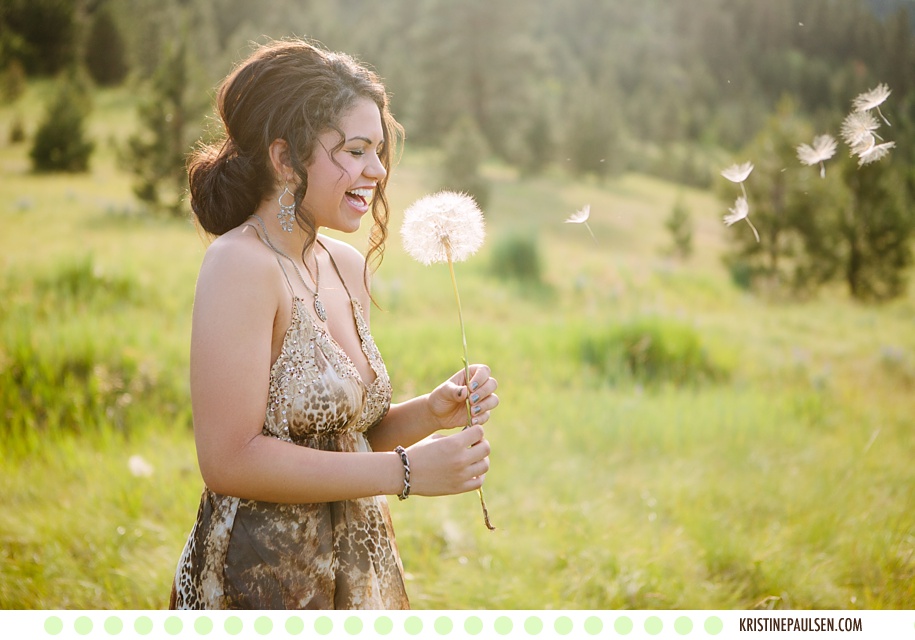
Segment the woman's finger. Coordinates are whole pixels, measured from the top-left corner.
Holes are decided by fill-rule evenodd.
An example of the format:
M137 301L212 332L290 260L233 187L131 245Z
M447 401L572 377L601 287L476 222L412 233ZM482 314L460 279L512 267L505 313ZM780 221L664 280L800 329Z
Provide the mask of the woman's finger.
M482 460L472 464L473 465L468 466L467 470L471 478L478 478L484 476L490 470L490 462L488 457Z
M491 370L487 365L483 364L474 365L471 369L471 377L468 386L472 393L484 385L491 377Z
M481 475L472 478L465 482L462 488L461 492L467 492L474 491L482 487L484 483L485 479L485 475Z
M463 447L467 448L483 441L484 431L481 425L477 424L467 428L455 434L452 436L459 439L459 444Z

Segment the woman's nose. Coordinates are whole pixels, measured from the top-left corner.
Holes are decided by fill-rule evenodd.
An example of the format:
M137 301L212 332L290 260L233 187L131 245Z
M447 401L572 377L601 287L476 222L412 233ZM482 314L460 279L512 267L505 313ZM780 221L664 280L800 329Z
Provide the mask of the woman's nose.
M364 173L366 176L376 180L380 180L386 176L387 171L381 161L380 157L376 154L372 154L372 159L365 168Z

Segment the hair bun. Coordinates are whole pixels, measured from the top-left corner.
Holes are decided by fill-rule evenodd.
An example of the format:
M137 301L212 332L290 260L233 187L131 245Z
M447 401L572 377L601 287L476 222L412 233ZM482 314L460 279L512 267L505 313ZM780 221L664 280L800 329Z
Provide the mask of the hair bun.
M240 154L230 137L220 146L202 146L190 159L188 172L191 207L205 231L214 235L221 235L237 226L254 211L259 203L259 193L263 192L258 183L259 173L246 156Z

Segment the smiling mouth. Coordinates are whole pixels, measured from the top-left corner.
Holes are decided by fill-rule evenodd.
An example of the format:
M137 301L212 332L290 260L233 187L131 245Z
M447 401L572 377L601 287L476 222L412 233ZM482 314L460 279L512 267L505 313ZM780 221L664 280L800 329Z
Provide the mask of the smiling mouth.
M374 189L366 188L358 188L360 189L355 189L345 192L348 199L360 208L366 208L371 203L374 192Z

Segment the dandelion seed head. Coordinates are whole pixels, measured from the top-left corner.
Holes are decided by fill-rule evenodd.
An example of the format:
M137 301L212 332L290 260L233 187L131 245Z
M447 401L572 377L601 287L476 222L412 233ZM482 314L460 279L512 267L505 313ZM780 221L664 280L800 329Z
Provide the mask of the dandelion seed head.
M753 162L744 162L746 163L732 165L721 172L721 175L730 181L737 183L741 183L745 181L752 171L754 167Z
M895 142L890 141L877 145L873 145L868 149L858 154L859 158L859 167L881 160L887 155L891 149L895 147Z
M723 219L726 225L730 226L746 218L749 213L749 207L747 199L742 196L737 198L734 207L729 208L730 214L723 217Z
M456 262L465 260L482 246L485 234L483 215L473 198L467 194L450 191L442 191L422 198L415 202L405 211L401 234L404 248L411 257L426 265L448 261L449 257Z
M810 166L823 162L833 157L836 151L837 145L837 141L830 134L824 134L814 138L812 145L802 144L797 147L797 153L798 157L803 164Z
M566 223L573 223L580 224L585 222L589 219L590 213L590 205L586 204L583 208L578 211L565 220Z
M874 135L873 132L880 126L875 116L868 111L853 111L846 116L841 126L840 133L843 140L851 147L859 146L863 143L872 143Z
M885 83L881 83L876 87L857 96L852 103L855 110L859 112L865 112L880 106L889 96L891 91Z

